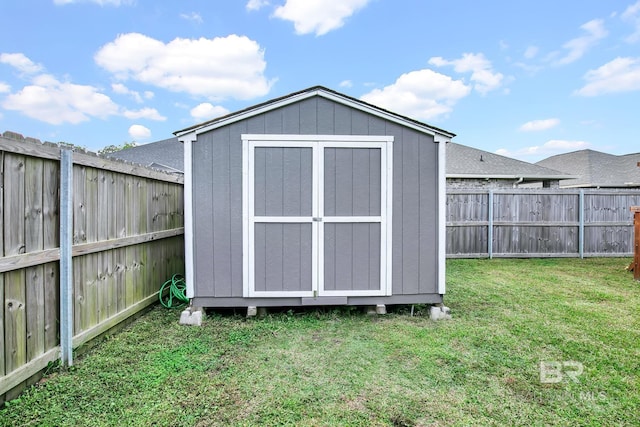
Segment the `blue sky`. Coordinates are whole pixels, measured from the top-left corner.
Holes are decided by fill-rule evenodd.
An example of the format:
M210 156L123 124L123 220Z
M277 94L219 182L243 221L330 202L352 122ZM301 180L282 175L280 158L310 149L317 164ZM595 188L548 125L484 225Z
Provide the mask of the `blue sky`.
M418 0L180 0L1 0L2 34L0 41L0 130L10 130L45 141L74 143L95 151L108 145L132 141L145 143L170 137L176 130L311 86L321 85L456 133L455 142L533 162L554 154L586 148L618 154L639 152L640 116L640 0L524 1Z

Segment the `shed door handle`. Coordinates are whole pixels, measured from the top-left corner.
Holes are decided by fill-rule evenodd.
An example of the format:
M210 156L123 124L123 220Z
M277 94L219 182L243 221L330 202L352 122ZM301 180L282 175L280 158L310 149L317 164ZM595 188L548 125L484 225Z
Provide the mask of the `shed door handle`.
M313 217L313 221L316 222L322 222L322 218L320 217Z

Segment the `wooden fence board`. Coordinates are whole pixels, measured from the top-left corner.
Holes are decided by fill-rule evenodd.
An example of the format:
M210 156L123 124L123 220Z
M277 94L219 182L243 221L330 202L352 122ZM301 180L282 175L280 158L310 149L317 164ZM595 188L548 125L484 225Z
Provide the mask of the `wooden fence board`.
M632 206L630 209L634 216L634 238L633 243L634 259L632 264L633 266L634 280L640 280L640 206Z
M97 324L100 314L97 266L97 254L89 254L73 261L83 263L84 273L85 277L84 284L85 305L86 315L86 323L83 327L83 331ZM84 199L85 199L86 219L86 243L93 243L98 241L98 220L99 216L98 201L98 173L96 169L88 166L85 170Z
M4 274L0 273L0 301L2 305L0 308L0 377L4 376L6 372L5 369L5 355L6 351L5 342L5 333L6 329L5 324L5 297ZM0 390L0 403L2 400L3 392Z
M131 247L126 247L125 252L125 307L129 307L133 304L135 291L135 249ZM126 206L125 213L126 236L130 236L133 234L134 226L135 214L133 206L135 200L133 186L134 188L134 183L132 177L127 176L125 179L125 195L124 206Z
M4 277L5 281L4 285L5 289L5 321L4 325L5 341L5 364L7 373L11 372L27 362L26 351L27 338L26 331L26 319L25 270L12 271L14 272L5 273Z
M175 184L183 184L184 180L183 176L179 174L171 174L147 168L141 165L133 164L119 161L115 161L89 154L78 152L74 152L74 163L88 167L107 170L131 176L137 176Z
M86 217L85 196L86 168L82 166L77 166L73 165L73 245L87 243L86 234ZM86 316L87 314L85 298L85 284L84 267L81 262L73 262L73 277L74 329L74 335L81 332L86 329L87 325Z
M148 179L139 179L140 186L137 200L139 209L137 213L138 219L138 234L146 234L149 230L147 221L148 213L148 205L144 202L148 199L149 183ZM138 245L139 249L140 281L140 296L138 300L145 298L153 293L152 285L150 286L148 274L148 244Z
M9 373L17 369L27 362L26 306L25 283L25 270L21 269L4 274L4 329L5 355L5 373ZM25 237L25 157L20 155L4 153L4 194L4 255L16 255L26 252Z
M43 196L44 164L42 159L31 157L25 157L25 249L27 253L44 250L43 214ZM25 270L26 288L26 310L27 362L44 353L44 269L42 265L30 267Z
M111 189L109 181L111 172L103 170L97 170L98 175L97 188L97 204L98 208L97 215L97 241L101 242L109 239L109 227L110 219L109 196ZM97 272L96 276L98 293L98 322L101 322L108 318L111 305L109 298L108 279L108 272L109 268L107 254L109 250L101 253L97 254Z
M4 314L5 304L4 279L4 274L0 273L0 377L5 376L5 340L4 336L5 328ZM0 177L2 177L2 185L0 185L0 238L3 242L0 246L0 256L4 257L4 208L5 204L4 199L4 162L5 152L0 150ZM0 405L4 400L4 394L0 389Z
M134 261L133 264L134 270L133 275L134 279L133 298L132 303L141 300L143 297L143 285L142 278L143 272L141 259L142 245L137 245L132 247L133 257ZM141 208L140 203L134 203L132 206L132 224L131 235L140 235L142 222L140 218ZM142 200L141 195L142 186L141 179L135 177L132 183L133 200L137 201Z
M53 262L44 264L44 347L46 352L58 345L58 341L59 329L58 325L59 313L59 282L58 263Z
M56 252L56 257L59 258L59 234L60 230L59 205L59 196L58 192L60 177L59 163L51 160L43 160L43 250L52 250ZM59 285L58 262L43 263L44 307L44 350L48 351L57 346L59 331Z

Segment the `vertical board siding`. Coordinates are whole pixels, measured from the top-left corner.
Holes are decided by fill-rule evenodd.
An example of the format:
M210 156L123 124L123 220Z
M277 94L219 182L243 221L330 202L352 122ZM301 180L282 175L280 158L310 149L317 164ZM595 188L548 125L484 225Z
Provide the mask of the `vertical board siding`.
M193 167L193 179L194 247L194 268L195 295L203 295L205 289L218 292L222 292L223 284L219 284L219 289L213 284L213 272L218 262L217 257L213 257L213 241L215 237L213 227L214 218L213 213L213 184L215 170L212 166L213 134L202 135L200 140L192 145Z
M571 189L561 190L534 189L530 190L494 190L493 251L496 256L579 256L580 212L580 191ZM584 190L584 256L613 255L628 256L632 251L633 230L629 208L640 201L640 191L603 189L599 190ZM447 198L447 255L457 257L488 256L487 232L488 228L488 192L481 190L467 190L457 189L449 191Z
M312 289L311 261L311 224L288 224L261 223L256 224L255 241L256 291L308 291Z
M375 290L380 289L380 223L326 223L325 228L324 255L325 262L324 269L324 290Z
M72 240L74 245L104 242L106 249L84 255L73 256L74 335L108 325L127 308L142 301L156 293L162 283L175 273L184 274L183 236L179 236L113 249L109 242L119 238L133 237L147 233L183 227L182 185L140 176L77 164L73 165L73 221ZM38 378L38 363L59 346L59 293L60 285L58 262L47 258L41 264L0 272L0 384L18 384L10 389L0 388L0 403L16 396L24 387ZM39 157L38 145L23 141L29 155L17 154L8 150L0 152L0 258L32 254L59 247L60 234L59 199L60 169L59 162L46 155Z
M324 214L330 216L379 216L381 212L381 200L380 196L381 186L380 166L381 156L379 149L359 148L324 148L324 162L325 166L324 177Z
M420 214L419 203L420 190L419 185L420 160L419 153L419 140L417 132L403 128L402 145L402 185L403 189L402 210L402 246L403 294L417 294L419 290L419 279L420 247L418 238Z
M213 246L215 253L220 254L220 259L216 260L212 278L218 289L222 285L220 296L232 296L230 283L231 271L231 238L230 234L231 224L230 206L231 200L230 196L231 186L231 166L230 149L231 143L230 128L220 129L220 141L213 145L211 166L214 170L213 181L211 185L213 192L213 207L212 211L213 221Z
M438 222L438 209L434 209L434 206L439 206L438 195L438 186L433 184L438 182L438 169L437 165L438 151L438 144L434 143L432 138L425 135L420 135L419 152L419 210L420 214L417 237L419 242L419 293L437 293L438 269L438 248L437 244Z

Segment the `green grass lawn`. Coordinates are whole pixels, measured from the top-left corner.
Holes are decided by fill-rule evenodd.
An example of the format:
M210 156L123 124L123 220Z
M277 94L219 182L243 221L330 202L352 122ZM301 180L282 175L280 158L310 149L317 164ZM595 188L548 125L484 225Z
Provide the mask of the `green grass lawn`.
M640 286L625 269L629 259L547 259L539 260L448 260L446 304L452 309L453 321L430 322L425 307L416 307L416 316L409 316L409 307L391 308L387 316L368 316L356 309L330 308L272 313L265 318L246 320L239 314L211 313L201 328L178 326L179 312L157 307L86 353L71 370L51 372L42 382L0 411L0 425L162 425L171 426L260 425L442 426L457 425L640 425ZM540 382L540 362L578 362L584 369L575 381L567 374L578 373L577 364L565 366L561 383ZM561 379L557 373L546 378Z

